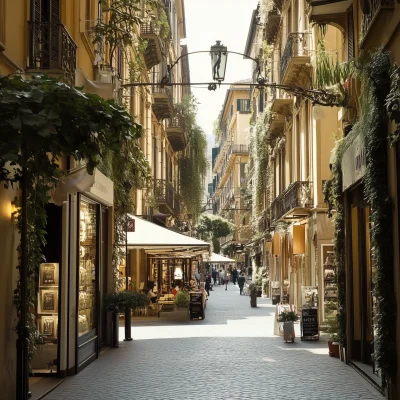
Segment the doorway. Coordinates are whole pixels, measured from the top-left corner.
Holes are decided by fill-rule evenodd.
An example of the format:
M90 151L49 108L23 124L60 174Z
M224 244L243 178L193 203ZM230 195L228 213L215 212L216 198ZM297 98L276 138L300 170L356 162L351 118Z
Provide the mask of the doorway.
M374 347L373 343L374 335L374 319L375 309L373 295L373 284L375 273L371 252L370 231L371 233L370 212L370 208L363 198L362 184L350 192L350 235L348 235L348 244L351 254L349 258L351 279L349 281L349 288L351 295L351 301L350 305L352 325L350 330L351 354L351 358L359 367L365 371L365 366L371 366L372 370L367 371L379 376L378 370L376 371L373 360Z

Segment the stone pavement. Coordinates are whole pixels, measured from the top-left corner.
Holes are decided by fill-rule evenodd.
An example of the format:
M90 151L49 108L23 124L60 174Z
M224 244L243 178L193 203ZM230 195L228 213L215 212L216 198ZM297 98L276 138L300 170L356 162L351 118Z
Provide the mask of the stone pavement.
M205 399L216 400L247 399L324 400L383 399L382 395L377 391L354 370L337 359L328 356L327 344L322 342L301 342L299 337L294 343L284 343L283 338L273 335L274 309L269 300L258 298L258 308L250 308L249 297L239 295L237 288L230 283L226 292L222 286L216 286L210 294L204 321L170 322L149 319L133 320L132 342L120 342L119 349L108 349L93 363L76 376L70 377L44 399L47 400L133 400L184 400ZM120 337L123 338L124 330L120 327Z

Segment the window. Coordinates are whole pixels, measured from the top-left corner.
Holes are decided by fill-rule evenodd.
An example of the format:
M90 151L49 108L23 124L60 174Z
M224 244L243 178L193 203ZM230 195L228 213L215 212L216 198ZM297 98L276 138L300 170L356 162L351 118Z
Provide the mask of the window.
M91 4L92 0L86 0L85 9L85 31L88 32L90 31L93 25L92 22L92 9Z
M250 100L248 99L237 99L237 111L242 112L250 112Z

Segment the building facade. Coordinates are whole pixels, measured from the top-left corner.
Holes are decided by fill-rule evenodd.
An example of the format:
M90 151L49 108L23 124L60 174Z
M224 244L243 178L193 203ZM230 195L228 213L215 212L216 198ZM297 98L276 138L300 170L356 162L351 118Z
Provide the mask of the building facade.
M245 176L245 171L248 160L247 134L249 125L250 113L249 86L245 85L249 81L242 81L230 86L226 95L219 122L221 131L221 135L218 148L213 149L213 157L214 189L213 197L214 213L226 218L235 225L235 231L230 235L220 240L222 250L229 248L229 253L233 255L236 250L242 251L244 246L249 240L251 236L248 227L248 218L244 202ZM237 260L244 265L244 253L240 252Z
M185 213L179 194L178 154L186 149L187 137L176 117L175 106L188 91L187 87L176 86L172 88L155 86L149 91L142 87L123 87L132 82L159 82L167 74L172 82L188 82L190 78L187 58L183 58L170 73L166 67L188 50L179 43L185 35L184 0L163 1L157 9L143 10L143 17L147 11L154 14L159 24L146 19L130 33L134 39L131 45L115 47L114 51L97 29L110 21L110 13L97 1L34 0L14 3L8 0L1 0L0 5L0 75L18 74L27 79L33 74L46 74L57 77L68 84L82 87L85 92L97 94L105 99L113 99L128 110L135 121L142 125L144 134L139 143L149 165L151 176L147 187L131 190L137 214L152 218L159 217L159 225L173 225ZM47 261L40 266L34 291L37 295L33 309L37 349L31 362L32 371L38 376L64 376L77 373L96 358L110 340L110 324L102 304L104 295L112 291L114 275L112 263L114 220L114 182L97 169L92 176L87 174L84 162L79 163L72 159L60 159L60 169L66 173L65 180L57 186L47 207L47 244L43 251ZM20 239L12 215L15 210L13 202L19 191L2 188L0 189L1 235L5 246L3 264L6 273L1 285L0 306L1 321L0 326L0 389L5 398L15 398L16 354L14 350L17 337L15 329L16 311L13 300L13 291L18 280L18 258L17 247ZM133 250L129 258L131 280L138 283L147 279L146 256L143 251ZM145 49L139 47L142 39L148 44ZM126 265L122 265L119 273L126 274ZM77 188L72 181L81 181Z

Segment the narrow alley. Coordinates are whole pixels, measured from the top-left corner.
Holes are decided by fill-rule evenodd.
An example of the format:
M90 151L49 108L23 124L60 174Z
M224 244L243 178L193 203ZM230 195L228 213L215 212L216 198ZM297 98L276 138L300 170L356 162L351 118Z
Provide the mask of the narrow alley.
M258 298L258 308L250 308L249 296L240 296L237 286L230 284L226 292L223 286L216 286L210 294L204 321L171 322L156 319L133 319L132 342L121 342L118 349L107 349L98 360L90 365L78 375L68 378L55 390L48 395L45 400L79 399L84 400L127 400L138 399L142 400L161 399L165 400L218 399L224 400L233 399L305 399L309 400L348 399L380 399L384 398L371 385L354 370L337 359L328 356L327 342L302 342L298 336L294 343L285 343L282 338L273 335L274 315L275 308L269 299ZM120 339L124 337L124 329L121 324Z

